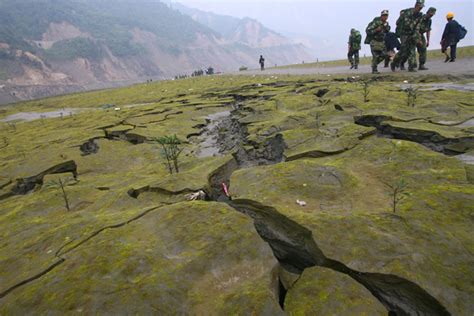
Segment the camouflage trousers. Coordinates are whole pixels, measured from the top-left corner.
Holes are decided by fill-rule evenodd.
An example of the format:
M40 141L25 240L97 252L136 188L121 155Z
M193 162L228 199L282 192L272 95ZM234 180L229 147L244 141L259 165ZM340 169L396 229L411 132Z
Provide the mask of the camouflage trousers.
M377 69L377 65L385 59L387 55L386 48L385 44L383 40L381 41L372 40L370 44L372 55L372 70L376 70Z
M420 65L424 65L426 63L427 57L427 44L426 39L424 35L422 35L421 38L421 42L417 44L417 49L419 56L419 63Z
M409 70L417 68L416 53L416 44L413 40L412 36L406 36L402 35L400 38L401 42L401 49L396 55L393 61L394 65L398 68L403 61L408 61Z
M356 50L350 49L348 53L348 59L351 65L358 65L359 63L359 50Z

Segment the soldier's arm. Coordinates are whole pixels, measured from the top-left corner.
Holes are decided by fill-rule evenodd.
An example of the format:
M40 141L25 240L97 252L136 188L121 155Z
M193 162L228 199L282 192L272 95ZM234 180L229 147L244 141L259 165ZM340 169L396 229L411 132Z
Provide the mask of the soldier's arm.
M373 34L377 33L381 31L380 25L381 27L381 23L378 22L378 21L374 21L370 24L369 24L366 30L366 32L370 35L375 35Z

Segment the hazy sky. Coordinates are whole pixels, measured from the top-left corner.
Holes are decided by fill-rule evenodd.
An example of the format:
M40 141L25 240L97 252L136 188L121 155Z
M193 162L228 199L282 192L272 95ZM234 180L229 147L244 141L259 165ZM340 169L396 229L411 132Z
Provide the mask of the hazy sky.
M387 1L375 0L312 0L238 0L174 0L174 2L180 2L188 6L211 12L239 17L249 17L257 19L266 26L283 34L298 37L311 38L315 44L324 47L331 47L334 52L325 52L320 54L338 57L344 56L344 48L346 44L349 30L353 28L359 29L365 37L365 27L374 17L379 15L382 9L388 9L391 13L389 21L393 29L400 10L413 6L416 1L412 0ZM433 19L433 26L431 46L438 49L440 40L446 22L445 18L447 11L454 11L455 19L468 29L468 35L460 44L465 45L474 45L474 26L473 22L474 12L473 0L426 0L426 6L424 11L432 5L439 10ZM364 45L363 53L370 54L368 46Z

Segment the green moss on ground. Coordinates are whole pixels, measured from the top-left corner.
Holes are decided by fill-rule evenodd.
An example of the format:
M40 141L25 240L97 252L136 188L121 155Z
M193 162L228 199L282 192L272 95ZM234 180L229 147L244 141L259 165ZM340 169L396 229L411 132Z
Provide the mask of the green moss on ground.
M285 141L288 162L239 170L231 178L231 192L234 198L249 198L271 206L311 230L323 252L357 270L395 274L417 283L434 296L454 314L464 315L474 310L471 302L474 242L471 233L474 191L471 166L454 157L445 156L416 143L376 137L374 128L354 124L355 116L384 115L391 126L438 133L449 138L472 137L472 128L464 125L444 126L468 121L474 117L472 91L420 91L415 107L409 107L400 85L406 80L414 84L454 81L458 84L468 84L471 79L436 76L408 76L397 74L381 78L372 84L368 102L363 101L361 84L341 76L254 76L220 76L154 83L39 100L6 106L0 115L0 120L19 112L47 112L70 108L81 110L71 116L0 125L0 193L6 193L17 178L32 176L65 161L74 160L78 167L78 181L66 187L72 210L67 212L58 190L44 186L24 196L15 196L0 201L0 291L34 275L54 262L56 250L69 241L71 247L103 227L128 221L151 207L164 206L139 220L114 230L107 230L67 254L64 263L42 278L17 289L0 301L0 313L106 313L279 314L273 268L275 263L268 247L256 234L251 220L222 204L206 203L183 203L185 192L206 188L208 177L228 160L229 156L198 158L193 154L200 149L199 134L209 115L232 110L237 100L241 106L239 121L247 127L248 140L258 144L281 132ZM135 145L123 139L106 139L104 130L110 133L125 132L151 138L175 134L185 142L178 175L169 175L158 146L149 141ZM403 200L393 215L385 182L394 183L401 178L407 180L410 196ZM304 297L294 303L299 313L325 293L313 285L310 277L301 286L309 288ZM99 147L98 153L82 156L79 146L94 137ZM150 188L136 200L127 194L129 189ZM62 174L45 176L46 182L71 176ZM297 205L296 199L307 201L307 207ZM324 274L328 283L339 277ZM323 97L316 96L323 89L329 90Z

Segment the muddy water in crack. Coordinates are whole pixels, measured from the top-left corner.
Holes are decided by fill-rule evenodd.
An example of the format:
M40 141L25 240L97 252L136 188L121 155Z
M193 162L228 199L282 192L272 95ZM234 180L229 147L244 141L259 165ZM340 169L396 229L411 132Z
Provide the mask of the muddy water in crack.
M201 158L206 157L211 157L215 156L220 155L221 146L219 146L218 139L219 132L218 130L220 125L227 119L231 116L231 111L223 111L208 116L207 119L209 122L201 136L197 137L200 142L200 148L196 155Z
M275 257L284 269L292 273L300 274L307 268L318 266L328 268L347 275L370 291L374 297L384 305L390 315L450 315L446 308L425 290L415 283L395 275L388 274L359 272L348 267L343 263L326 257L313 238L312 232L308 229L283 215L273 208L251 200L232 200L223 193L221 185L223 183L230 187L230 178L235 171L245 167L280 163L284 161L283 151L284 143L282 135L277 135L262 144L261 148L245 152L245 158L243 162L239 153L243 148L238 149L231 160L209 176L209 196L212 200L226 203L237 211L251 217L254 221L255 229L263 240L269 244ZM287 289L279 290L279 300L283 309ZM207 129L211 134L216 132L216 128ZM221 142L216 142L214 146L218 146ZM267 152L272 153L269 157Z

